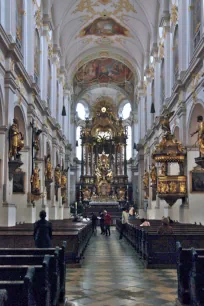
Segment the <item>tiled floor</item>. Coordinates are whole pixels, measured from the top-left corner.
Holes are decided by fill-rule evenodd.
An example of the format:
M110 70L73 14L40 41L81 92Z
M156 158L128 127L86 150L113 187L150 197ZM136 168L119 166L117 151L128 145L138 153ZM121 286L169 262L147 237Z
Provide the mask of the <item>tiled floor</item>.
M177 286L176 270L150 270L144 269L142 263L137 257L135 250L125 240L118 240L118 233L113 229L110 237L105 237L100 234L98 229L98 235L92 237L85 254L85 259L82 268L67 269L66 292L66 298L77 306L87 305L88 306L146 306L151 305L164 306L171 306L175 305Z

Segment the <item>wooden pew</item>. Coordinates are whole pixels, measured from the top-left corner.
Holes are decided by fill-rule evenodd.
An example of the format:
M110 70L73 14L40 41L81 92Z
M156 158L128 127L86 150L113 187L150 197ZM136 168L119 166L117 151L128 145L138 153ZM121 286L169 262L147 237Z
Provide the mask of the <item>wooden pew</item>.
M60 289L54 288L52 288L52 292L56 292L55 297L57 300L59 294L59 298L60 302L64 302L65 298L65 290L66 274L65 253L66 246L66 242L64 241L61 247L62 248L56 247L55 249L53 248L43 249L33 248L27 249L29 248L20 248L14 249L8 248L0 249L0 265L1 263L5 264L6 258L5 260L3 255L7 255L11 256L12 255L14 265L16 261L19 262L20 258L15 259L15 255L21 255L26 257L22 257L22 261L21 265L22 264L24 259L24 264L32 264L34 261L37 265L37 263L41 263L43 258L45 254L55 256L55 259L53 263L53 268L54 266L56 271L52 271L54 276L56 272L59 275L59 279L58 278L53 282L57 285L59 280L59 282ZM29 259L29 255L31 255L30 257Z
M39 273L38 269L43 266L46 270L44 273L46 278L44 282L45 285L41 284L41 287L44 288L46 287L49 292L50 299L52 305L58 305L59 300L60 296L60 274L58 262L58 257L55 250L55 255L0 255L0 272L4 271L4 276L6 281L8 275L8 280L10 280L9 275L4 268L8 268L8 270L13 272L13 277L15 277L14 271L16 270L19 276L18 280L23 279L24 273L25 275L26 269L30 266L34 266L36 269L36 273L40 274ZM43 279L43 276L39 279ZM1 281L1 274L0 279ZM42 270L41 273L42 275ZM12 279L15 280L17 279Z
M137 225L132 224L128 224L124 233L124 237L133 245L141 257L144 261L145 266L148 268L176 268L176 241L181 241L184 247L188 249L191 245L196 248L204 248L204 227L202 226L180 224L178 223L172 225L174 233L173 235L158 235L157 232L158 226L158 222L152 222L155 220L151 220L151 227L141 227ZM121 221L117 220L117 229L120 230L121 225Z
M36 265L31 268L28 266L20 266L22 265L14 266L0 266L0 289L6 289L8 293L8 301L6 302L6 306L22 306L26 305L31 306L52 306L50 295L49 276L48 271L50 263L50 256L46 255L43 261L43 265Z
M192 263L191 270L189 274L189 283L190 301L190 305L193 306L199 306L204 305L204 255L200 255L199 251L194 249L192 249Z
M182 246L180 242L176 242L177 250L177 266L178 286L178 300L177 305L179 301L182 304L190 304L189 280L189 274L192 268L192 249L186 248L182 248ZM202 255L204 255L204 249L197 249L197 254Z
M0 305L2 306L6 306L6 302L8 298L7 291L5 289L1 289L3 290L0 290Z
M63 241L67 242L67 246L65 253L65 257L66 263L80 263L83 258L83 255L86 247L92 234L91 225L91 221L87 224L81 223L79 225L69 221L65 220L61 220L53 226L54 229L52 242L53 246L62 245ZM34 248L33 231L33 224L22 224L15 227L8 228L0 227L0 248L4 248L6 246L9 248Z

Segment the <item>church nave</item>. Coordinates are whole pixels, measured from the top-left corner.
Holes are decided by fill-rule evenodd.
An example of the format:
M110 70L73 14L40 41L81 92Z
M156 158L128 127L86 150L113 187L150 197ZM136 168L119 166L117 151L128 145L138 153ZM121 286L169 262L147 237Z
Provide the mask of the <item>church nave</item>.
M129 245L125 239L118 240L119 236L115 228L111 230L111 237L101 236L98 229L97 236L92 236L85 254L85 258L81 268L67 268L66 287L66 296L69 302L73 302L75 306L80 306L84 305L91 306L145 306L154 305L171 306L175 305L177 286L177 279L176 270L167 270L145 269L141 261L133 248Z

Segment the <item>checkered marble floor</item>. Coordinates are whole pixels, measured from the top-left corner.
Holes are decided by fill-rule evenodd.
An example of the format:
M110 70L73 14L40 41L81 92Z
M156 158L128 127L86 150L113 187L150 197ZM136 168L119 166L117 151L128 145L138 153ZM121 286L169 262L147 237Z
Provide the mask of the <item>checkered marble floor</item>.
M88 306L148 306L152 305L163 306L171 306L175 305L176 294L177 290L177 278L175 270L148 270L144 268L135 251L125 240L118 240L119 236L115 229L112 229L111 236L107 237L100 235L99 228L97 235L92 237L85 254L85 259L81 268L68 268L66 282L66 296L67 300L77 306L87 305Z

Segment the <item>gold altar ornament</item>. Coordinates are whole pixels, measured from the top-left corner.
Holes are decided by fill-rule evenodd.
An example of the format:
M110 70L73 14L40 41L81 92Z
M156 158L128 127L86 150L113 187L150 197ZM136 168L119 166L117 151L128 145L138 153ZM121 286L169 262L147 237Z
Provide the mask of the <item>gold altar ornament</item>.
M186 194L186 176L184 176L184 163L186 155L186 151L181 142L177 141L174 136L171 132L170 127L170 119L175 112L172 112L160 117L160 124L163 131L163 135L160 143L156 146L155 150L152 155L153 160L160 165L160 173L157 178L157 191L158 197L165 200L169 205L173 205L177 200L181 198L185 198ZM171 163L179 164L179 175L171 174L171 176L168 172Z
M61 180L61 186L62 188L66 188L67 181L67 177L65 173L63 172L62 171Z

